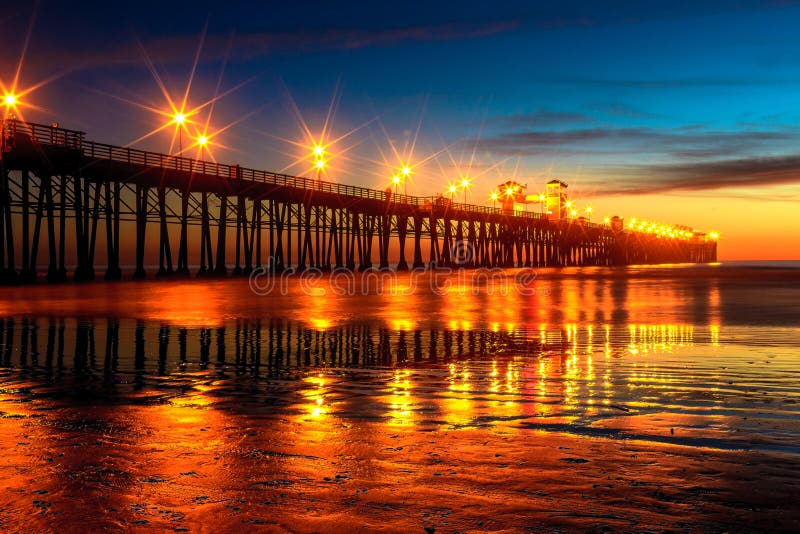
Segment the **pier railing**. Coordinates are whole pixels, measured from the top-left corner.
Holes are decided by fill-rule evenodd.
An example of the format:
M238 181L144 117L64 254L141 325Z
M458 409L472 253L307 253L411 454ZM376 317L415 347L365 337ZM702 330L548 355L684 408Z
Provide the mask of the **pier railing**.
M59 146L80 151L83 156L95 160L105 160L126 164L204 175L231 180L241 180L358 198L393 202L422 208L444 206L452 210L479 214L505 216L533 219L547 219L543 213L523 211L509 211L494 207L455 202L445 197L425 197L391 193L386 191L322 180L271 172L199 159L154 152L128 147L117 146L86 140L84 132L22 121L15 119L3 119L2 124L3 150L15 139L26 136L36 144ZM585 222L585 226L601 227L601 225Z

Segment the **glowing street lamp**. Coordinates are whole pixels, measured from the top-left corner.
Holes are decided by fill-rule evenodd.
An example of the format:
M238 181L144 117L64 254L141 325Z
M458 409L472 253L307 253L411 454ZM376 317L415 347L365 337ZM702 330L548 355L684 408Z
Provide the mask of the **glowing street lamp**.
M3 96L2 101L6 108L5 116L11 116L16 108L19 101L18 97L12 93L8 93Z
M470 180L467 178L463 178L461 181L461 187L463 188L464 192L464 204L466 204L467 200L467 194L468 188L470 184Z
M454 185L450 185L448 189L448 193L449 192L451 196L451 201L453 197L457 190L456 186Z
M318 159L315 164L317 183L318 188L322 187L321 186L321 180L320 176L321 174L324 170L326 166L326 162L322 159Z
M312 156L314 160L314 168L316 173L317 185L319 187L321 187L321 173L325 170L327 163L324 158L325 154L325 147L320 144L314 143L312 150Z
M498 193L495 191L493 191L490 196L491 199L493 203L493 210L496 206L496 202L498 198Z
M199 159L203 160L203 151L207 148L209 141L208 137L204 134L200 134L196 139L196 144L198 148L198 153Z
M395 190L395 197L397 194L397 188L401 181L401 179L398 175L394 175L392 178L392 182L394 186Z
M177 125L178 129L179 145L179 155L182 154L182 132L184 125L186 121L186 115L182 112L176 112L173 116L173 122Z
M407 195L407 186L410 176L412 173L412 169L409 164L405 164L400 167L398 174L399 182L397 183L402 183L404 187L404 194Z

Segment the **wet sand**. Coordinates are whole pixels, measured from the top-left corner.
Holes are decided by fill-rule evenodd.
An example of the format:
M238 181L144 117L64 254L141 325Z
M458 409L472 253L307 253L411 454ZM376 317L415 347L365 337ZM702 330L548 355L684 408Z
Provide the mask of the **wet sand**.
M796 531L800 517L797 507L799 464L794 456L729 451L624 440L578 437L565 433L536 431L519 427L445 429L385 429L381 423L338 423L335 441L322 429L311 432L299 425L276 418L247 415L227 418L187 405L181 408L167 406L88 408L75 420L74 409L58 409L40 417L3 419L5 448L2 473L6 483L1 506L4 529L44 531L58 524L59 529L112 531L140 527L173 530L237 530L266 526L293 531L357 530L420 531L427 526L442 531L574 529L584 531L609 527L621 531L677 529L737 531L749 528ZM149 424L155 417L169 424Z
M0 294L4 316L0 325L0 478L0 528L7 531L121 531L125 530L226 531L425 531L657 530L704 531L800 530L800 345L796 273L790 269L780 276L753 280L750 275L609 277L554 276L542 279L534 297L464 293L319 298L290 291L288 296L252 297L241 281L128 283L26 288L30 300L19 301L19 287Z

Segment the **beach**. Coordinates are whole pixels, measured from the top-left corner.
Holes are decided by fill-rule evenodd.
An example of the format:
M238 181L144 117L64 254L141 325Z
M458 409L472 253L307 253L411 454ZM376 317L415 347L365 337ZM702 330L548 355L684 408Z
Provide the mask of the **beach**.
M0 440L4 453L0 461L0 527L9 531L166 529L179 531L252 530L307 532L357 530L464 532L469 531L613 530L796 531L800 526L798 501L800 368L800 268L789 262L777 264L551 269L494 272L482 279L463 272L351 279L346 285L324 273L312 281L287 278L285 285L245 278L138 281L4 288L0 294Z

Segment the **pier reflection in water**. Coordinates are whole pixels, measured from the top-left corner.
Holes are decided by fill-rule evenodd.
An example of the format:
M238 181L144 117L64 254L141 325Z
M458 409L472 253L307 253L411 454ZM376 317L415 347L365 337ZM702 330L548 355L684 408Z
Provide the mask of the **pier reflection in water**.
M128 397L166 401L202 390L208 404L232 410L267 402L308 422L320 417L381 421L389 425L408 425L464 427L514 422L530 427L602 435L610 423L616 430L643 431L626 424L653 413L680 413L681 421L663 417L647 420L647 424L686 425L680 439L690 438L693 425L704 429L703 436L724 439L719 445L727 448L734 435L710 436L709 425L723 431L726 420L752 410L746 400L762 395L761 387L771 376L797 371L794 361L774 361L768 373L754 362L758 355L719 350L725 335L718 325L699 327L685 324L589 325L567 324L557 329L545 324L536 329L439 330L395 329L353 324L322 329L287 320L239 320L214 328L186 328L133 320L8 318L0 320L3 378L7 391L24 389L27 395L85 395L122 400ZM795 413L796 387L772 389L782 402L761 416L779 418ZM763 444L782 445L774 436Z

